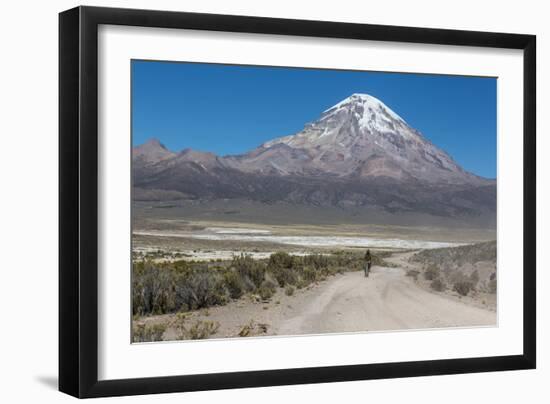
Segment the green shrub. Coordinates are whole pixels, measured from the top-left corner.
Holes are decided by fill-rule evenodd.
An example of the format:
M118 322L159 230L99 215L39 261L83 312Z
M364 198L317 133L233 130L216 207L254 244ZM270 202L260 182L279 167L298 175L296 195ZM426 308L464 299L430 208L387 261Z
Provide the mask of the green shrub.
M234 256L232 261L231 266L241 277L249 280L254 286L255 288L259 288L264 279L265 275L265 266L262 262L255 260L249 255L243 254L238 256Z
M431 288L439 292L441 292L445 290L446 288L446 286L444 282L439 278L437 278L432 281L430 285Z
M428 280L434 280L439 277L440 273L439 268L434 265L431 265L425 270L424 275L425 279Z
M307 255L302 258L303 265L306 267L311 267L316 270L320 270L329 268L330 266L334 266L341 260L342 256L330 257L326 255L316 254Z
M287 285L293 285L297 283L298 277L296 272L294 268L274 267L268 267L269 272L277 282L280 287L284 287Z
M175 286L174 279L169 272L163 270L149 261L145 261L133 266L132 287L132 298L133 314L137 314L141 315L149 313L158 314L168 312L175 308L174 291Z
M138 323L133 326L133 330L132 335L133 342L148 342L161 341L164 333L166 329L166 325L162 324L153 324L151 325L142 323Z
M497 292L497 282L496 278L492 279L491 279L488 284L488 289L489 293L493 293L493 294Z
M177 273L178 272L184 272L190 269L191 267L191 265L185 260L176 260L171 263L171 265Z
M459 281L461 282L456 282L454 285L454 290L460 294L460 295L465 296L473 289L473 284L469 281Z
M294 294L295 290L295 288L293 286L289 285L285 288L285 294L288 296L292 296Z
M186 324L186 316L177 316L176 319L172 325L176 331L176 338L180 340L190 340L205 339L216 333L219 329L220 325L217 321L203 320L197 320L190 326Z
M258 293L260 297L263 301L268 301L274 294L276 290L276 284L269 280L265 280L262 284L258 289Z
M178 279L176 286L176 298L177 306L180 307L185 304L192 310L209 307L209 306L225 304L227 301L227 291L224 284L223 278L220 274L205 268L199 268L187 276Z
M308 283L308 284L312 283L316 281L318 277L317 272L313 267L305 267L301 272L302 279Z
M269 326L268 324L262 323L256 323L255 321L251 320L250 319L249 323L244 325L241 329L238 334L241 337L246 337L256 335L261 335L267 333Z
M202 321L198 320L187 330L188 339L198 340L196 339L205 339L209 337L217 332L220 326L219 322L211 321Z
M277 252L270 255L267 266L270 270L274 268L292 268L294 263L294 257L285 252Z
M454 270L450 271L447 271L446 274L447 279L450 284L453 284L461 282L465 282L469 281L469 277L465 273L460 270Z
M225 285L231 298L236 299L240 298L247 290L247 286L243 278L239 274L234 271L230 270L224 274Z
M296 261L294 257L284 252L277 252L270 255L267 265L267 270L273 277L276 280L280 287L284 287L289 284L295 284L297 280L297 274L295 268Z

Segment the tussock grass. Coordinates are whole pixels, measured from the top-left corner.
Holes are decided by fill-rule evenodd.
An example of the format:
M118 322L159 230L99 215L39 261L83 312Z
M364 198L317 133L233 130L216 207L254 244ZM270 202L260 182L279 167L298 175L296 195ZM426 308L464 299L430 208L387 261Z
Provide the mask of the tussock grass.
M160 341L163 339L163 335L166 329L166 325L162 324L154 324L150 325L142 323L138 323L133 326L132 338L133 342L149 342Z

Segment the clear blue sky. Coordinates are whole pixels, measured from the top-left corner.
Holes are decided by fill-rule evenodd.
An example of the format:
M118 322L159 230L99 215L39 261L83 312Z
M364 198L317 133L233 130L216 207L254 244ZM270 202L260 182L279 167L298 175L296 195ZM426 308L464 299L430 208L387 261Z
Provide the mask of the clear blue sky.
M437 146L446 151L467 170L482 176L496 178L496 78L489 78L305 69L141 61L132 61L132 120L133 144L138 145L153 137L157 138L170 149L176 151L187 148L213 152L220 155L239 154L247 151L270 139L295 133L301 130L305 123L316 120L321 112L354 93L367 93L381 100Z

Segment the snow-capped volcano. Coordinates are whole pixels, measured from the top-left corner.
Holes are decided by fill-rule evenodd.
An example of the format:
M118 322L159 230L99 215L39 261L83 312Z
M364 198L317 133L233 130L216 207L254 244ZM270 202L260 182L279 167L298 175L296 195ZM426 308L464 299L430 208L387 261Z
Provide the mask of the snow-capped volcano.
M191 199L244 199L267 203L281 202L323 207L329 206L345 209L371 209L412 214L420 213L438 216L470 215L478 218L483 216L493 223L495 219L496 183L465 171L445 152L434 145L383 102L368 94L353 94L321 113L317 120L308 124L298 133L274 139L244 154L236 156L223 156L187 149L179 153L170 152L156 140L134 148L134 188L145 191L149 198L163 198L167 195L182 195Z
M266 142L263 146L268 147L278 143L284 143L290 146L297 147L302 146L307 143L327 143L327 141L334 140L336 134L334 129L339 129L347 121L353 120L358 125L353 125L351 129L358 129L361 131L375 131L379 132L396 130L396 125L404 128L408 127L403 119L383 103L374 97L367 94L354 94L349 97L336 104L323 112L319 120L309 125L300 133ZM352 135L358 133L349 133Z
M404 119L378 99L367 94L354 94L321 113L318 120L305 126L303 130L293 135L278 138L265 143L258 148L240 157L238 163L246 163L241 169L250 172L278 173L282 175L321 175L326 174L339 177L377 177L384 176L397 179L416 179L432 183L478 183L483 180L466 172L446 153L435 146L414 129L409 126Z

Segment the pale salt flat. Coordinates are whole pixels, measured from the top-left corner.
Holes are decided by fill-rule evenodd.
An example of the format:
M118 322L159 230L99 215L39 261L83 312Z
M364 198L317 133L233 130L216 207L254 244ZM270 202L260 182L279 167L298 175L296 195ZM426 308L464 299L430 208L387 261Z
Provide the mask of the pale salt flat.
M185 254L189 256L183 259L189 259L197 261L207 261L219 259L224 260L229 260L236 256L239 256L240 254L234 251L223 250L217 251L185 251ZM246 254L254 259L266 259L270 257L270 255L274 253L274 251L262 252L252 252L246 252ZM304 256L310 254L307 252L291 252L288 254L296 256Z
M268 230L259 229L241 228L233 228L213 227L208 227L205 231L210 231L217 234L269 234L272 233Z
M192 233L182 232L148 231L137 231L133 234L161 237L174 237L191 238L204 240L223 241L231 241L264 242L307 247L354 247L377 248L408 249L428 249L450 247L464 245L464 243L443 242L424 240L409 240L393 238L379 238L356 236L358 237L344 236L311 236L307 235L299 236L283 236L270 234L269 231L261 231L249 229L229 228L221 228L214 230L211 228L200 232Z
M417 240L387 239L364 237L321 236L289 236L267 235L233 234L193 234L187 236L196 239L221 241L225 240L234 241L269 242L290 245L317 247L334 247L338 246L359 247L385 248L408 249L427 249L447 247L462 245L461 243L440 242Z
M158 261L170 261L175 259L182 260L207 261L214 260L230 260L234 257L240 255L240 253L233 250L178 250L171 253L177 253L184 254L184 257L172 255L170 258L170 253L166 257L155 259ZM245 254L255 259L267 259L276 251L265 251L261 252L255 251L249 251ZM145 254L158 251L158 248L152 247L134 247L134 252L139 252ZM306 251L293 251L288 254L296 256L303 256L311 254Z

